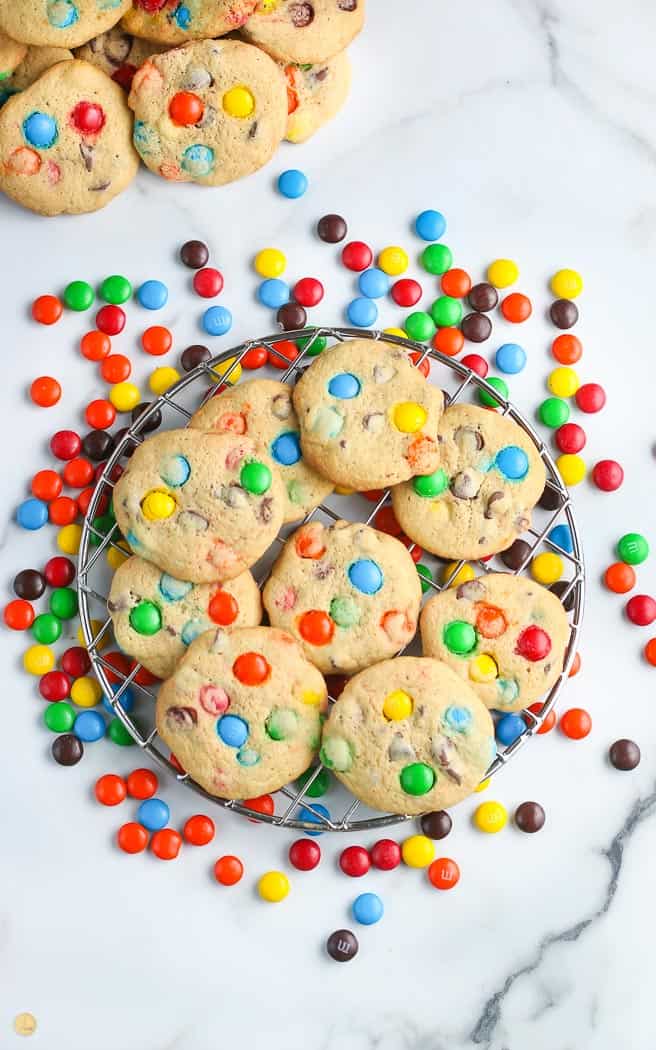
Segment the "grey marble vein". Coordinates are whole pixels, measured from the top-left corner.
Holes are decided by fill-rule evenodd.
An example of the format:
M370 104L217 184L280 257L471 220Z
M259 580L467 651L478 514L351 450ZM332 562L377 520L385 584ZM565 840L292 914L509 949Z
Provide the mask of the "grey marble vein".
M656 811L656 784L654 790L646 797L635 802L623 824L613 838L609 847L601 853L609 861L610 873L602 903L594 912L563 930L545 936L540 942L532 959L523 966L508 975L499 989L492 994L485 1003L478 1019L471 1032L470 1039L473 1044L489 1047L499 1023L504 1000L517 981L536 972L540 967L550 949L557 944L576 942L590 927L607 913L610 908L616 893L623 863L625 846L640 823Z

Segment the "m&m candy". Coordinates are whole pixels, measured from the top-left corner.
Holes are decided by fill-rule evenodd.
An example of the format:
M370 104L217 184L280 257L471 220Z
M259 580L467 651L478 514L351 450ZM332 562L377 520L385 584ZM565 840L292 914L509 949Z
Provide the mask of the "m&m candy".
M164 828L157 831L153 834L150 846L151 850L155 856L162 860L171 860L176 859L182 846L182 837L178 832L171 828Z
M34 380L30 387L30 397L33 403L41 407L52 407L60 400L62 391L60 383L53 377L49 376L41 376Z
M560 719L559 726L564 735L571 739L583 739L591 732L592 726L592 721L588 712L581 708L572 708L563 713Z
M119 804L126 799L127 791L125 780L121 777L115 774L105 774L96 781L94 791L97 801L106 806L114 806Z
M643 563L649 555L649 545L646 539L641 534L635 533L627 533L621 537L617 544L617 553L620 559L628 565L635 565Z
M504 828L507 822L508 816L506 809L501 803L494 801L487 801L478 806L474 813L473 818L474 825L481 831L490 834L498 833Z
M418 834L409 837L403 841L401 849L402 857L403 861L407 866L415 868L425 868L434 860L435 854L435 847L432 840L425 835Z
M557 271L551 279L550 286L552 292L557 299L573 299L579 296L583 289L583 280L581 276L577 271L567 268Z
M143 851L148 844L149 835L146 829L141 825L135 822L129 822L120 827L117 834L117 843L120 849L129 854L135 854Z
M429 866L428 873L428 878L431 883L436 889L445 890L449 890L455 887L459 881L460 877L460 870L456 861L450 858L442 857L437 859Z
M581 451L585 446L587 438L585 433L582 427L575 423L566 422L559 426L554 436L556 444L561 452L567 454L575 454ZM570 407L566 406L568 416ZM566 405L566 401L561 403Z
M20 631L25 630L31 627L35 619L35 612L33 606L27 601L23 599L14 599L5 606L3 616L5 624L11 629Z
M306 871L313 870L320 863L321 857L321 850L318 844L313 840L309 838L302 838L295 841L290 847L288 856L290 862L297 870Z
M157 790L158 786L158 777L153 771L145 768L139 768L132 771L127 778L127 790L129 795L133 798L142 800L151 798Z
M124 329L126 321L126 316L124 311L118 305L105 305L97 312L95 320L97 329L106 335L113 336L120 334Z
M532 312L532 305L530 299L526 296L520 293L511 293L502 300L501 307L501 311L505 319L512 323L522 323L530 317Z
M604 406L606 402L606 395L602 386L596 383L586 383L576 388L575 397L578 408L585 413L595 413L601 410Z
M619 463L613 460L601 460L594 465L591 476L594 483L601 491L610 492L615 491L622 485L624 478L624 473L623 469Z
M656 600L648 595L635 595L627 602L626 609L627 618L633 623L639 626L648 626L656 620Z
M372 925L378 922L383 917L384 911L384 906L382 900L377 894L369 892L361 894L356 898L352 905L352 913L354 920L362 925Z
M400 864L401 860L401 850L397 842L391 839L383 839L376 842L372 847L370 851L371 864L380 871L392 870Z
M344 849L340 855L339 864L342 871L347 875L351 877L361 877L366 874L369 870L371 862L368 851L362 846L353 845Z
M234 885L242 879L244 869L242 861L238 857L231 855L226 855L219 858L214 865L214 874L216 881L222 885L229 886Z
M146 281L139 286L136 295L139 304L144 308L152 311L161 309L165 306L168 300L168 288L162 281L150 279Z
M522 347L518 344L512 343L504 343L496 352L495 359L496 366L498 370L506 374L516 374L522 371L526 364L526 353Z
M446 220L443 214L437 210L429 209L420 213L415 220L415 231L420 238L426 241L437 241L443 236L446 230Z
M49 326L57 322L61 317L63 310L62 304L58 297L51 295L43 295L38 297L33 301L31 309L32 318L38 323Z
M277 184L279 192L285 197L289 199L297 199L304 195L308 187L308 178L303 172L297 169L289 169L280 174Z
M215 835L215 825L211 818L203 814L196 814L189 818L185 823L183 829L183 836L185 840L192 845L199 846L205 845L212 841Z
M275 903L282 901L288 895L290 888L289 878L283 872L275 871L269 871L261 876L257 886L259 895L264 901Z

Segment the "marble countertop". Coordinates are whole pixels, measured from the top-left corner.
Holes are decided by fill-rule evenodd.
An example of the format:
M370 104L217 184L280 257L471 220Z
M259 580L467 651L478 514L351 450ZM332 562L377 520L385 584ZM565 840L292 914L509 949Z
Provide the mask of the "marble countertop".
M533 838L509 827L499 836L483 836L470 826L474 800L463 803L441 851L459 862L463 879L450 894L433 891L422 872L375 873L364 881L386 901L385 919L360 933L360 954L348 967L335 965L322 952L327 933L350 923L348 905L363 888L335 871L342 838L323 836L324 865L312 874L294 873L291 895L277 908L259 903L253 886L260 871L283 866L291 835L218 812L216 842L167 866L147 856L130 859L111 846L114 829L131 815L99 808L91 794L97 774L132 769L139 756L96 744L71 771L51 763L35 684L19 670L24 640L3 631L2 858L0 865L0 1046L19 1046L11 1025L17 1012L31 1011L39 1025L30 1045L48 1050L210 1050L223 1046L294 1050L652 1050L655 1035L649 971L654 915L650 844L656 806L653 671L639 655L651 632L623 621L622 599L602 590L599 580L618 536L631 529L654 534L654 439L653 264L656 235L654 127L656 8L639 0L562 3L558 0L490 0L464 4L370 0L368 26L354 47L354 93L342 116L304 147L285 147L266 171L219 191L165 184L146 174L102 214L44 221L1 200L2 280L2 577L6 596L16 570L45 561L54 550L54 533L23 534L10 519L34 470L51 464L45 444L55 428L81 425L78 406L103 390L74 349L83 322L70 315L52 332L28 323L30 298L80 276L96 281L111 272L165 279L172 292L165 314L180 347L199 340L199 304L186 293L189 277L174 260L178 244L194 235L208 240L227 281L221 300L234 311L233 341L271 329L269 314L253 301L252 254L268 243L285 249L293 276L317 273L328 287L322 318L339 324L354 281L310 233L326 210L345 214L353 237L419 250L409 224L419 209L438 206L447 216L456 259L477 275L497 255L517 258L537 312L517 334L529 353L529 368L510 383L514 401L529 414L542 397L549 368L546 279L559 266L575 266L586 277L578 332L586 347L579 371L607 386L608 407L588 423L587 461L610 456L623 462L627 478L620 493L604 496L585 483L573 493L590 576L580 675L569 682L560 704L590 709L594 733L578 745L555 733L530 742L487 791L511 810L524 799L538 799L548 812L546 828ZM60 377L65 397L48 413L26 403L27 383L42 372ZM631 775L612 770L605 757L610 742L626 735L640 742L644 760ZM306 170L312 187L302 201L286 202L271 189L277 172L293 165ZM248 875L233 891L220 888L211 879L211 864L222 852L242 855ZM199 807L190 793L168 781L162 790L178 823ZM135 347L143 311L122 341L144 378L153 365ZM654 557L639 569L639 591L656 590ZM388 303L380 324L397 324L401 314Z

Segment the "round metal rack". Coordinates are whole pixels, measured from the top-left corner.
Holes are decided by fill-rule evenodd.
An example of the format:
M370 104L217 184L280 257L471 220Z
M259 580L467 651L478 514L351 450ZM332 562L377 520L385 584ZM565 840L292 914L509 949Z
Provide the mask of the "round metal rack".
M186 426L195 410L215 393L217 381L228 382L250 348L264 346L282 370L274 372L277 379L293 384L312 360L317 340L325 337L330 344L353 338L379 340L395 344L412 354L416 366L430 359L430 381L443 387L448 404L467 399L472 393L482 389L495 398L501 412L521 426L534 444L546 467L548 504L556 509L538 513L542 517L523 536L529 545L523 562L514 573L525 572L535 554L544 549L557 552L569 568L567 584L560 596L569 613L570 635L562 672L546 697L539 715L525 710L526 731L507 747L500 749L485 776L495 775L531 739L553 707L562 688L576 652L583 614L584 590L584 564L579 535L569 497L547 447L525 418L493 387L461 363L416 342L375 331L334 327L318 327L251 340L229 349L191 371L141 413L137 421L127 429L104 468L93 493L83 527L80 546L78 576L80 618L93 669L116 714L144 753L182 783L209 801L259 821L296 830L351 831L378 829L409 819L405 816L372 812L339 785L331 791L331 816L327 816L309 792L322 768L319 764L303 786L289 785L278 792L274 815L259 813L238 801L219 799L208 794L168 756L154 726L154 688L139 681L140 664L123 674L102 653L113 632L106 599L110 575L104 555L112 548L126 554L115 522L106 532L97 521L111 492L119 469L152 428L153 421L161 412L163 428ZM353 513L337 512L329 500L307 515L304 521L317 518L330 522L347 516L371 524L380 508L390 499L387 490L375 504L353 495ZM548 534L558 521L569 525L574 550L566 551L550 540ZM127 688L143 697L140 711L133 716L125 711L120 702ZM297 357L292 362L277 346L281 340L301 339L305 340ZM445 580L425 580L431 591L442 591L454 579L464 562L459 562ZM275 554L299 522L282 530L271 553ZM474 563L480 575L495 570L492 561ZM260 586L265 582L271 565L254 572Z

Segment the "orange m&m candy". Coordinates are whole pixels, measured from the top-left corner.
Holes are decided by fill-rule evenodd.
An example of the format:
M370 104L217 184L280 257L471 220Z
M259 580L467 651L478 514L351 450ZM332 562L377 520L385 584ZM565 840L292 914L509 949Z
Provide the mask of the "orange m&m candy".
M60 400L62 391L61 386L55 378L48 376L42 376L35 379L32 383L30 389L30 397L33 403L41 407L52 407Z
M572 677L579 673L581 665L581 661L580 654L577 652L574 657L571 667L568 674L568 677Z
M615 593L622 594L626 593L634 587L636 582L636 575L632 566L621 562L617 562L608 567L604 575L604 582L607 588Z
M503 634L506 630L508 625L502 610L491 605L484 604L479 606L476 619L476 627L479 633L484 637L490 639L497 638Z
M463 348L465 339L461 330L454 327L445 327L439 329L435 335L433 341L435 349L447 356L456 356Z
M141 341L143 349L149 354L153 356L161 356L167 353L171 348L173 342L171 333L166 327L156 325L148 327L142 334Z
M214 874L217 882L223 885L230 886L236 884L242 878L244 869L243 864L238 857L231 855L226 855L217 860L214 867Z
M38 297L33 301L31 311L33 319L39 323L45 325L51 325L57 322L61 317L63 310L63 305L59 298L53 295L46 294Z
M192 92L188 91L176 92L169 104L169 114L173 123L179 126L188 126L198 124L203 116L205 107L203 102L199 96Z
M106 334L97 330L93 330L85 333L80 342L80 350L83 356L89 360L96 361L100 361L107 357L110 353L111 347L111 342L110 337Z
M237 602L233 595L226 591L222 590L218 590L211 598L208 608L209 615L213 622L223 626L227 626L233 623L237 617L239 612L239 607Z
M512 293L505 297L501 304L501 311L506 320L512 323L520 323L528 319L532 312L532 305L530 299L526 296L520 293Z
M49 505L49 518L52 523L61 526L72 524L76 520L78 513L78 506L75 500L67 496L59 496L51 501Z
M135 854L143 851L146 847L148 843L148 833L143 826L135 822L129 822L120 827L117 834L117 842L121 850L131 854Z
M182 837L178 832L171 828L164 828L154 833L151 842L151 850L159 859L166 860L172 860L177 858L182 845Z
M571 708L562 715L560 720L559 727L564 734L571 739L579 740L585 738L591 732L592 726L592 721L588 712L581 708Z
M202 814L196 814L187 820L183 828L183 834L185 841L193 845L200 846L205 845L212 841L215 835L215 827L214 823L210 817Z
M63 482L57 471L46 469L37 472L32 478L31 487L32 494L37 498L47 502L56 498L61 494L63 487Z
M556 336L552 344L552 355L561 365L572 365L579 361L582 355L582 345L580 341L576 336L566 333Z
M539 736L547 733L553 729L556 721L556 715L555 710L552 709L546 716L540 727L536 732ZM528 710L535 715L540 716L544 705L540 702L536 702L528 707ZM530 724L528 719L526 719L528 725Z
M255 812L267 815L272 816L275 810L275 804L271 795L266 794L255 798L244 800L244 806ZM249 818L254 824L258 821Z
M31 626L35 618L35 613L32 605L27 601L23 599L14 599L5 606L4 613L4 622L11 630L26 630Z
M302 615L297 626L302 638L311 645L320 646L329 644L334 634L334 623L325 611L319 610L310 610Z
M428 870L428 876L431 883L435 888L443 890L448 890L454 887L458 882L460 878L460 870L458 864L451 858L442 857L437 859L432 862Z
M646 659L652 666L656 666L656 638L652 638L645 644L644 653Z
M452 268L444 273L441 278L441 287L444 294L454 298L463 298L470 292L472 285L471 278L467 272L459 268Z
M237 657L233 664L232 670L234 675L242 684L251 686L256 685L260 685L266 681L269 677L271 672L271 668L267 660L261 654L254 652L246 652Z

